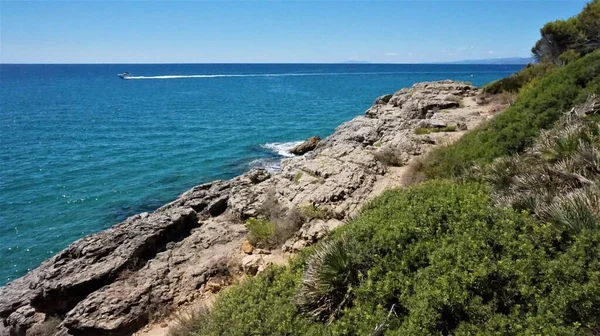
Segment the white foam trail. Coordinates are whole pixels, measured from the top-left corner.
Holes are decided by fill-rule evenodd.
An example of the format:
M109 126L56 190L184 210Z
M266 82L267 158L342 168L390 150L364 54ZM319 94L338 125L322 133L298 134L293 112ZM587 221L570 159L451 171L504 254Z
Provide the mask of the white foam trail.
M270 150L276 153L281 156L286 157L294 157L295 155L290 152L292 149L299 145L303 143L303 141L295 141L293 142L279 142L269 143L261 145L262 148L265 148Z
M363 72L359 73L292 73L270 74L215 74L207 75L209 74L195 75L172 75L150 76L130 76L123 79L131 80L138 79L136 80L145 79L171 79L194 78L216 78L239 77L278 77L301 76L328 76L351 75L373 75L400 74L405 72Z

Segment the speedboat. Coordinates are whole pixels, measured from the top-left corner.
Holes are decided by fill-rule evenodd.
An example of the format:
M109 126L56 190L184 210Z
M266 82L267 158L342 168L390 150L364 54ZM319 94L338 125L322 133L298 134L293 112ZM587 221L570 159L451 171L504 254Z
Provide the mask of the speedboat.
M118 74L118 78L119 77L123 79L127 79L131 77L131 74L128 72L123 72L125 73Z

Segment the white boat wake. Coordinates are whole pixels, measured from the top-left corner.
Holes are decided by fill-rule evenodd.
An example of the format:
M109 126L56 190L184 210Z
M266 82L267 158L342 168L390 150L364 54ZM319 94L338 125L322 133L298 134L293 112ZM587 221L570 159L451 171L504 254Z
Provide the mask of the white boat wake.
M278 77L301 76L329 76L352 75L383 75L400 74L404 72L362 72L360 73L292 73L270 74L218 74L180 75L172 75L150 76L129 76L122 78L127 80L131 80L138 79L136 80L147 79L171 79L194 78L217 78L240 77Z

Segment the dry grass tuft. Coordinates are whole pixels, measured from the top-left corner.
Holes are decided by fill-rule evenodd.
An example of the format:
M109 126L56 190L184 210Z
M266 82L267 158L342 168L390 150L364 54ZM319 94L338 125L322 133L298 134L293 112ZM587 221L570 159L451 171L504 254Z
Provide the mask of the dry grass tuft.
M205 324L208 317L209 312L207 308L203 306L199 307L191 308L183 312L175 314L174 320L175 324L170 328L168 332L168 336L193 336L198 335L198 333L202 328Z
M407 165L406 170L402 176L402 181L401 179L402 186L408 186L416 184L421 182L425 180L426 176L423 170L424 168L424 164L422 158L416 157Z
M392 166L397 167L405 165L406 160L400 151L391 148L387 148L382 150L375 153L374 155L376 160L387 166Z

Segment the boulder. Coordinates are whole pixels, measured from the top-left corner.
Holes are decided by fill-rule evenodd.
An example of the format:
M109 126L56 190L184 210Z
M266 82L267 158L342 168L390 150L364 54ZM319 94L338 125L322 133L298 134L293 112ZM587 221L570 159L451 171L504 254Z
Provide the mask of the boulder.
M254 246L249 242L251 241L245 240L241 247L243 253L244 252L246 254L252 254L254 250Z
M258 272L259 268L262 264L263 258L259 255L247 255L242 259L241 264L242 268L244 272L251 275L255 275Z
M290 152L295 155L302 155L315 149L319 143L321 139L317 136L312 136L301 144L292 149Z

